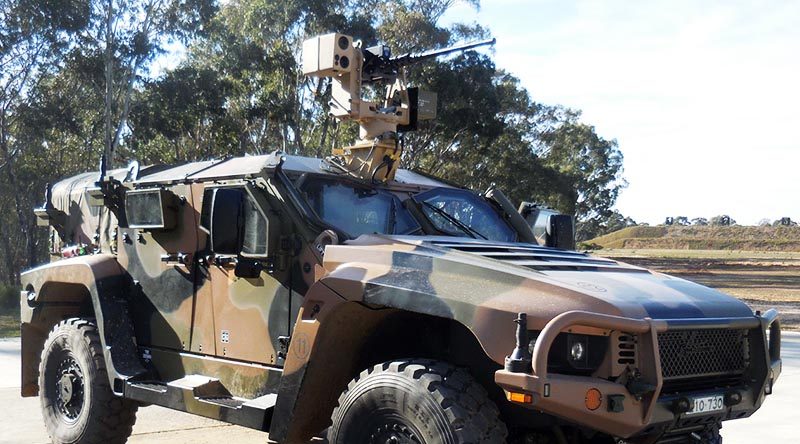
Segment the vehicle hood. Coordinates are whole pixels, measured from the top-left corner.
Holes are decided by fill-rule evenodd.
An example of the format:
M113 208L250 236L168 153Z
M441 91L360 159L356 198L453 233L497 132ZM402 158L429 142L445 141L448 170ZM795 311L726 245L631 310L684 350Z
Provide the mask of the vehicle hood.
M626 264L577 252L561 250L523 243L507 243L450 237L432 237L364 235L343 245L329 246L326 251L324 265L329 274L326 284L341 294L362 291L367 302L396 306L400 297L404 306L426 304L453 317L465 316L477 323L476 316L483 311L526 312L534 327L541 327L558 314L572 310L583 310L626 317L664 319L743 317L753 316L752 310L743 302L715 290L689 281Z

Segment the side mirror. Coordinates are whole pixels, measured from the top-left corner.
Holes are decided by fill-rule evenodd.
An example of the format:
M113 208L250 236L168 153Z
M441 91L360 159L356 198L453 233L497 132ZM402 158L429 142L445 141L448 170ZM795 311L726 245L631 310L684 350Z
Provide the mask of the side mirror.
M492 200L497 203L500 207L508 216L509 222L517 233L520 242L537 243L536 236L531 227L527 222L521 212L515 211L513 205L501 190L492 185L484 194L485 197Z
M558 214L549 215L549 220L547 234L547 246L568 250L575 250L574 218L570 215Z
M574 250L575 246L574 219L572 216L561 214L550 208L537 204L526 202L522 202L519 208L519 213L531 228L538 244L545 246L569 250Z
M238 254L241 249L242 239L242 209L244 196L241 190L235 189L227 189L221 188L214 191L210 222L210 240L212 252L219 254L229 254L234 255Z

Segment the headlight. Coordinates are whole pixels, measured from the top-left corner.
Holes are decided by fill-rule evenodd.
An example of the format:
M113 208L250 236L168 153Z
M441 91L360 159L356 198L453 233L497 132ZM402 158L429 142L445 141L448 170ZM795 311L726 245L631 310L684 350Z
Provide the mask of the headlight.
M567 357L570 363L574 368L583 369L588 367L589 345L589 337L585 335L567 334L567 351L568 349Z
M586 356L585 349L585 345L579 341L575 341L570 348L570 359L574 362L579 362L583 361Z
M590 375L600 366L608 350L609 338L605 336L586 335L567 333L561 333L555 338L548 355L548 372L579 375ZM528 347L532 355L539 332L529 330L528 334L530 339Z
M548 369L553 372L589 376L600 366L607 352L609 342L607 336L600 336L566 333L562 333L556 339L553 344L548 357Z

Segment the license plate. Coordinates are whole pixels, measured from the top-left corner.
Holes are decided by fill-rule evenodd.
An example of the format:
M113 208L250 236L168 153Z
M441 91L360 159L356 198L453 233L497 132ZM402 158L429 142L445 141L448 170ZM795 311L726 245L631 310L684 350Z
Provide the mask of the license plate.
M690 398L693 404L693 409L685 414L690 415L720 411L724 409L724 396L720 395L715 395L711 396Z

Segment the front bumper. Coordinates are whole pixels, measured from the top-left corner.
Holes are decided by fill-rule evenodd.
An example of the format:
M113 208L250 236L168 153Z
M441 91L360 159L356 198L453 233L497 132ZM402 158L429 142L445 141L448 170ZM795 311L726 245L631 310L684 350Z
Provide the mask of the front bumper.
M500 370L495 373L495 382L508 392L530 394L527 403L523 401L519 405L547 413L578 425L623 438L660 432L667 428L678 428L690 418L690 423L702 423L702 418L717 421L747 417L758 409L781 373L780 344L780 325L775 309L766 313L744 318L655 320L627 318L580 311L573 311L561 314L550 321L538 336L534 347L531 373L523 373ZM685 330L689 329L746 329L750 331L749 366L747 382L743 386L724 389L726 401L724 410L709 414L699 414L686 417L676 405L676 399L686 394L662 396L663 379L657 334L670 330ZM590 327L638 335L638 363L639 381L651 387L650 391L634 396L623 383L601 378L548 373L547 358L555 337L573 327ZM587 393L593 389L601 393L601 404L592 411L587 406ZM737 391L741 400L728 402L729 394ZM685 395L702 396L697 392Z

